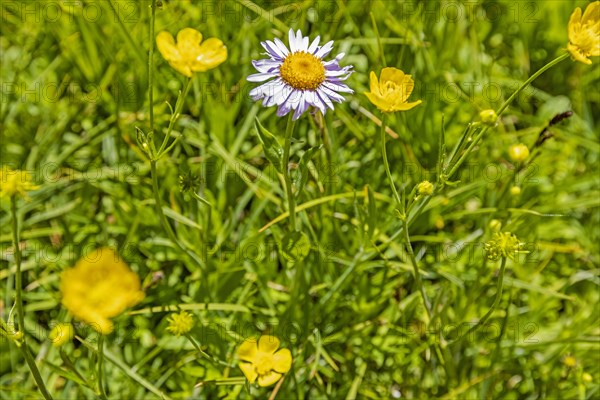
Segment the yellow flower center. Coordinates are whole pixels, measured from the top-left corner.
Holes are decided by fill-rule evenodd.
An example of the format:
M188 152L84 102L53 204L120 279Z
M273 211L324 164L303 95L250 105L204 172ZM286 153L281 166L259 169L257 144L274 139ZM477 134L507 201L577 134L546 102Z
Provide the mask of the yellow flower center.
M291 54L287 56L280 68L281 77L284 81L295 89L304 90L314 90L318 88L321 83L325 80L325 69L320 59L304 51L300 51Z
M273 359L272 354L259 352L256 357L253 363L256 371L259 376L267 374L273 369Z
M399 91L399 87L398 86L395 82L391 81L387 81L384 85L384 90L382 90L382 93L385 97L385 95L393 93Z

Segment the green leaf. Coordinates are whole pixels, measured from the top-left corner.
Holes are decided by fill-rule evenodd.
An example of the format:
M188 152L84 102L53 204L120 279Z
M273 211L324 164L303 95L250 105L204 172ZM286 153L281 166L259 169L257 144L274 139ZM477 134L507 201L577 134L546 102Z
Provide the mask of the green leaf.
M379 221L375 199L373 192L368 185L364 188L367 194L365 200L367 203L368 221L368 237L372 239L378 222Z
M293 178L293 183L296 188L295 192L295 196L299 197L305 185L308 180L309 173L308 164L316 153L318 151L324 146L320 145L318 146L312 147L305 151L301 158L299 162L299 166L297 175Z
M301 262L310 253L310 243L308 237L302 232L295 231L286 234L283 238L280 247L281 252L284 258L292 265L297 262Z
M260 124L260 121L256 118L255 128L261 142L266 158L271 162L278 172L282 173L282 163L284 150L277 140L275 136Z

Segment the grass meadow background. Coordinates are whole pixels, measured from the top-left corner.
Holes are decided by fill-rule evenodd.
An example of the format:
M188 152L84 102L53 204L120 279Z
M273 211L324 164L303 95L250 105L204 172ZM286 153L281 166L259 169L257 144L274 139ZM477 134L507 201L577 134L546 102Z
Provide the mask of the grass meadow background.
M455 178L461 182L436 194L410 226L412 244L434 314L428 320L415 281L381 157L378 124L381 115L366 97L369 72L383 67L370 12L375 18L387 64L412 74L416 86L410 100L423 99L421 106L389 117L388 157L396 183L408 192L423 179L435 182L441 129L453 147L469 122L478 121L480 110L497 108L523 81L566 49L568 15L587 1L254 1L162 1L156 12L156 32L192 27L227 44L228 60L215 69L196 75L174 131L183 138L158 164L160 193L167 216L178 237L206 262L207 274L190 264L162 229L154 207L149 163L136 143L136 127L149 131L148 97L149 1L0 1L1 160L3 166L31 171L40 188L19 203L24 277L24 298L29 342L49 391L58 399L94 399L96 378L96 333L84 324L77 324L78 338L57 349L47 337L52 324L72 319L60 303L59 274L94 247L113 246L143 281L146 297L139 305L115 319L115 332L107 337L105 369L109 399L210 399L269 398L274 390L227 380L244 377L236 364L235 351L242 339L272 333L292 352L294 365L274 394L281 399L429 399L592 399L600 397L599 254L599 166L600 59L590 66L567 60L544 73L518 96L495 128L490 129ZM255 84L245 81L263 50L258 42L279 37L287 43L288 28L336 42L333 53L346 52L342 65L353 65L355 72L346 83L356 91L322 119L304 115L297 124L291 157L294 166L307 148L324 144L310 163L308 182L298 198L300 227L310 240L306 259L292 263L280 244L289 224L286 219L260 230L287 210L281 180L266 158L254 127L255 118L283 141L286 120L247 96ZM499 306L484 327L457 342L452 341L486 313L495 298L499 263L486 260L483 244L492 238L491 220L517 235L528 251L509 261ZM40 399L32 377L13 341L3 338L0 344L0 399ZM176 98L185 80L155 51L153 60L156 137L163 138ZM9 200L1 200L0 315L6 322L14 301L14 261L11 237ZM231 364L232 368L205 361L187 340L166 332L168 312L160 307L184 305L192 311L196 322L191 334L207 353ZM531 147L553 116L571 110L574 115L549 128L552 133L530 165L516 173L507 148L521 142ZM180 176L194 177L196 191L212 204L210 208L180 190ZM522 188L519 195L510 194L513 185Z

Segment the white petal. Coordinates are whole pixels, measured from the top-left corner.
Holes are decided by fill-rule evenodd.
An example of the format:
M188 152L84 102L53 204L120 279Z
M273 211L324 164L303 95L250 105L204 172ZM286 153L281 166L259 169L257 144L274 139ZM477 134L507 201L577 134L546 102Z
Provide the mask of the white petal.
M332 110L334 109L334 106L330 99L328 95L319 88L317 91L317 94L321 101L324 103Z
M273 73L276 71L272 70L277 68L282 64L281 60L262 59L260 60L252 60L252 65L256 68L258 72L263 73Z
M325 81L322 85L331 90L337 92L354 93L354 91L344 84Z
M281 89L275 96L277 106L282 104L286 101L290 94L293 89L291 86L283 84Z
M252 74L247 77L247 81L252 82L262 82L269 79L277 76L279 74L275 73L259 73L255 74Z
M300 102L296 105L294 114L292 120L296 120L306 111L307 107L305 97L305 93L307 92L303 92L300 98Z
M323 115L325 114L326 110L325 105L319 98L319 97L315 91L306 91L307 97L306 95L307 102L319 109Z
M290 50L291 53L295 53L297 51L296 38L296 37L292 28L289 32L288 35L288 42Z
M325 75L327 77L336 77L340 76L345 75L348 73L348 70L344 69L341 69L337 70L326 70Z
M328 55L331 51L333 47L333 41L329 41L323 46L319 48L315 55L318 58L322 58Z
M278 38L276 38L275 37L274 42L278 49L282 52L283 56L284 59L290 52L283 42Z
M343 102L345 100L342 96L335 92L329 89L323 85L321 85L320 90L323 93L331 99L339 103Z
M296 39L297 51L306 51L308 43L308 36L306 39L307 44L305 47L304 44L305 38L304 38L300 29L298 29L296 33Z
M320 36L317 36L313 41L307 51L308 53L313 54L317 50L320 39Z
M267 51L267 55L272 59L280 59L284 58L284 54L281 51L274 43L268 40L264 42L261 42L261 44L266 51Z
M278 87L283 85L279 79L275 79L277 80L270 81L259 86L251 90L249 94L255 101L261 98L265 97L269 97L273 96L276 91Z

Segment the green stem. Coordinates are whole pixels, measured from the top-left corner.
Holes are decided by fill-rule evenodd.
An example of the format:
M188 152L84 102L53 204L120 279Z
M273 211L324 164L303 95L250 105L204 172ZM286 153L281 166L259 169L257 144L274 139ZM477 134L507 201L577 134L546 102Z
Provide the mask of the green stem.
M214 363L222 365L229 367L233 367L235 365L231 365L223 361L211 356L207 353L202 350L199 345L193 338L189 333L184 334L184 335L191 343L199 354L206 359Z
M496 113L498 117L507 109L510 104L522 90L526 87L544 72L569 57L569 53L565 53L548 63L541 68L529 78L502 104ZM471 151L479 142L490 127L486 127L480 131L461 156L457 162L446 176L450 179L462 164L464 162Z
M155 30L155 22L156 0L151 0L151 8L150 31L150 44L148 62L148 88L149 110L150 128L153 133L154 130L154 122L153 99L153 87L154 77L153 58L154 52Z
M403 208L403 203L401 200L394 183L391 173L387 157L386 146L386 121L387 117L384 113L381 120L381 150L385 169L387 177L395 199L397 203L397 205Z
M100 396L103 399L107 399L107 397L104 386L104 370L103 366L104 358L104 335L99 334L98 343L98 384Z
M194 254L189 251L180 241L176 236L165 215L162 209L162 204L158 184L158 178L156 168L156 160L150 160L151 169L152 185L156 211L159 217L160 221L170 240L185 254L196 262L204 272L204 263Z
M291 177L289 171L289 164L291 144L295 122L293 120L293 113L290 113L288 119L286 129L282 167L286 189L286 195L288 204L288 208L290 220L290 231L294 231L297 230L296 219L295 200L292 187Z
M19 245L20 241L17 212L17 200L15 196L11 196L12 228L13 244L16 266L15 293L15 297L19 329L22 334L22 342L19 347L25 359L37 385L45 400L53 400L45 385L34 359L30 353L26 341L26 332L24 318L24 310L22 296L22 276L21 265L22 257Z
M383 47L378 29L375 18L374 14L371 12L370 14L371 20L376 37L378 46L379 53L383 67L386 67L387 65L385 57L385 53Z
M420 292L429 320L431 320L432 315L429 302L426 295L422 281L417 261L413 251L408 230L408 221L406 218L404 221L404 235L405 243L410 260L413 267L415 282Z
M473 326L463 335L458 339L456 341L468 336L484 324L489 318L495 310L499 302L500 302L503 290L503 282L505 273L506 265L506 257L502 257L500 271L498 280L497 285L497 289L496 296L493 303L491 307L485 315Z
M518 94L526 87L538 77L547 70L561 62L569 57L569 53L565 53L551 61L545 65L541 68L529 78L508 98L501 106L496 113L499 117L506 109Z
M161 157L170 137L173 128L175 123L179 117L180 112L183 107L184 100L188 93L191 85L192 78L188 78L185 83L183 90L179 93L173 113L170 119L167 131L157 155L157 159Z
M11 199L12 225L13 244L16 267L15 296L19 329L25 336L24 314L22 296L22 278L21 263L22 259L20 247L20 243L17 214L17 201L14 195Z

